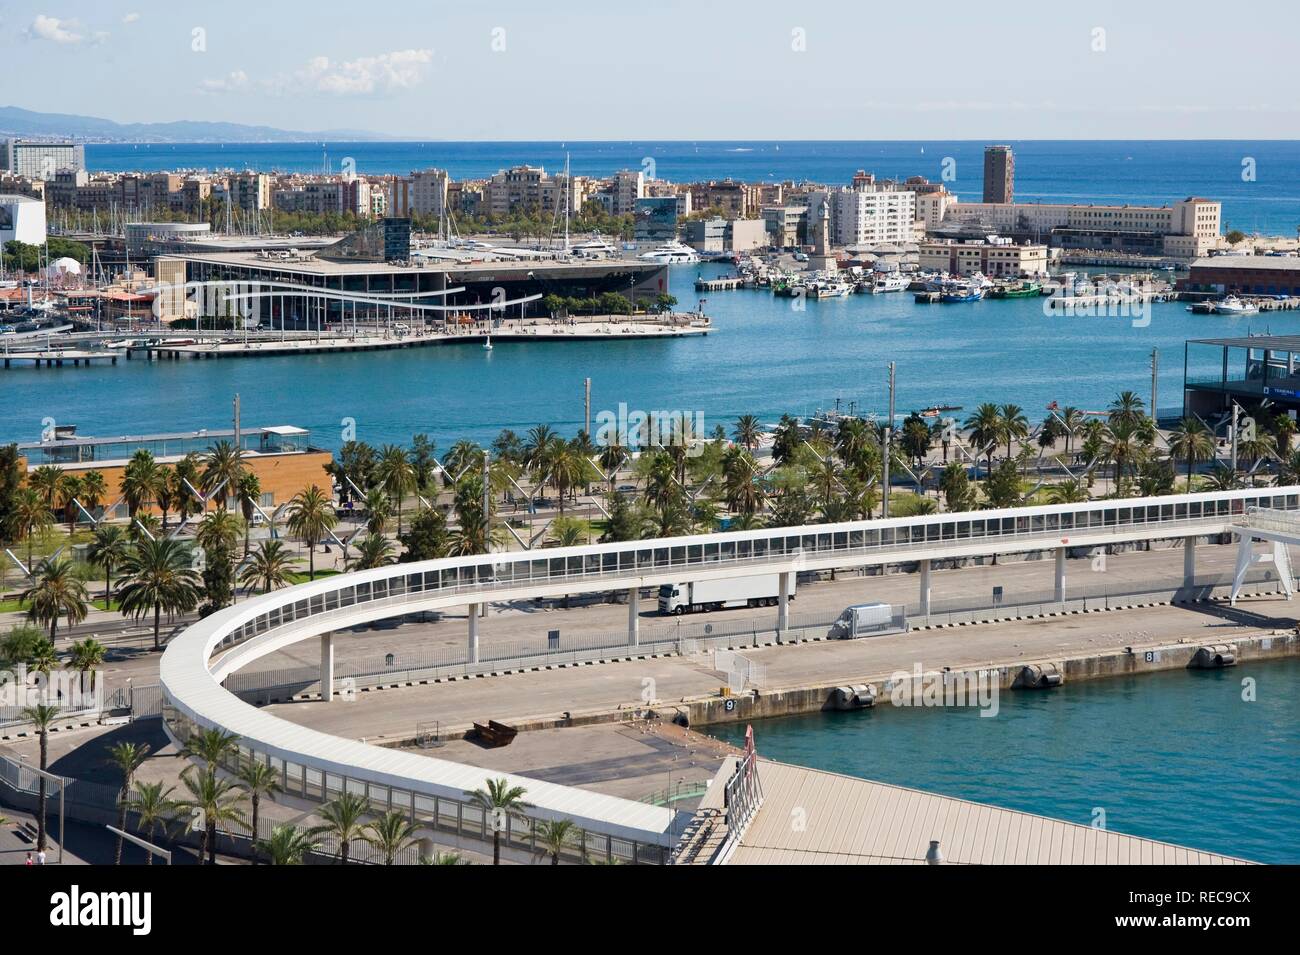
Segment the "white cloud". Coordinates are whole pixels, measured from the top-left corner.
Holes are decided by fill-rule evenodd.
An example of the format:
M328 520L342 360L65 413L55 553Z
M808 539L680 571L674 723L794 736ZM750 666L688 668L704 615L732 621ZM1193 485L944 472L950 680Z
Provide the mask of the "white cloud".
M252 84L247 74L242 70L236 70L219 79L208 79L203 81L200 87L201 91L209 93L239 92L249 89Z
M66 20L41 14L37 15L28 31L31 36L61 44L78 44L85 38L79 31L79 24L74 20Z
M232 72L222 78L204 80L200 85L200 91L206 93L244 92L256 87L268 93L279 95L318 93L341 96L360 95L413 88L423 81L433 61L433 50L411 49L335 63L324 55L311 58L301 69L263 81L253 81L242 69Z
M138 12L131 12L123 16L121 22L124 24L130 24L138 21L141 16Z

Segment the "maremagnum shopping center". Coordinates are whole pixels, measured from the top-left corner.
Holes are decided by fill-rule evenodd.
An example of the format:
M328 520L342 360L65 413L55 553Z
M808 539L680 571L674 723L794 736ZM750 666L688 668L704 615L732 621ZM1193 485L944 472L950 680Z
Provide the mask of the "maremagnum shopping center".
M203 250L198 242L156 256L156 278L177 290L187 283L236 283L272 289L260 306L261 319L277 326L328 324L345 321L391 318L405 300L424 307L422 315L481 309L496 301L517 302L497 318L523 318L547 315L540 297L552 294L573 298L591 298L607 292L619 292L639 306L651 304L657 294L668 292L667 265L636 259L615 258L591 260L533 250L496 250L469 248L412 248L407 223L404 247L391 236L403 232L397 220L383 220L380 224L344 238L335 244L314 250L256 249ZM347 296L392 298L392 307L377 302L349 302ZM179 301L169 311L180 314Z

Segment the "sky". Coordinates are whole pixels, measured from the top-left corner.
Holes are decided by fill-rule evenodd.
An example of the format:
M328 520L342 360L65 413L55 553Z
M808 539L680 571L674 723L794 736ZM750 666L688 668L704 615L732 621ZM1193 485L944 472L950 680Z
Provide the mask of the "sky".
M0 105L104 117L121 123L211 119L305 131L368 130L400 138L457 140L786 139L1300 139L1294 38L1300 31L1300 6L1292 2L1130 0L1067 5L1046 0L907 4L681 0L531 0L312 2L229 0L0 0Z

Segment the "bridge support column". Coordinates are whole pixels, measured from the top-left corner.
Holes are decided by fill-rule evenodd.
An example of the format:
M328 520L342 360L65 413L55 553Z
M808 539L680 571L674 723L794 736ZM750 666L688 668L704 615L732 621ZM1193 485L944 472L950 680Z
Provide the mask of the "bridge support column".
M478 628L479 604L471 604L468 609L468 636L467 659L468 663L476 665L479 661L479 643Z
M628 646L635 647L639 645L639 587L631 587L628 592Z
M332 702L334 694L333 680L334 668L334 657L333 632L328 632L321 635L320 660L320 678L321 698L323 702Z
M1183 583L1184 589L1190 590L1195 587L1196 565L1196 555L1195 551L1197 538L1193 536L1184 538Z
M931 559L924 559L919 562L920 583L919 588L919 599L920 615L929 616L931 609Z
M1289 552L1287 544L1281 541L1273 541L1273 556L1275 568L1278 574L1280 590L1289 601L1293 595L1293 574Z
M1234 606L1240 590L1253 559L1253 540L1248 532L1238 532L1238 550L1232 586L1230 593L1230 605Z
M779 587L777 630L778 640L788 628L789 622L789 597L792 572L786 572L779 575Z
M1063 603L1065 599L1066 548L1059 547L1055 549L1054 599L1055 603Z

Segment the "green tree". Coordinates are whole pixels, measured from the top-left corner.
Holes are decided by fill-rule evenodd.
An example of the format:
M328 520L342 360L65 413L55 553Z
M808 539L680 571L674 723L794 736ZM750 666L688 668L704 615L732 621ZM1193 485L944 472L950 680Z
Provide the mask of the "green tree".
M126 831L127 817L134 776L151 751L148 744L138 744L131 742L119 742L110 748L109 753L110 761L122 775L122 784L119 790L118 802L119 808L118 833L116 839L114 865L121 865L124 839L121 833Z
M383 856L385 865L392 866L396 857L403 850L416 843L416 828L402 812L394 810L384 813L364 828L363 840L374 848Z
M230 499L237 496L240 483L244 473L241 450L231 441L222 440L213 444L203 457L203 468L200 476L201 488L209 497L215 499L219 507L224 511Z
M65 663L65 667L79 672L84 678L89 674L89 686L93 690L95 683L95 671L103 662L108 649L92 637L87 637L80 641L71 644L69 657Z
M539 822L536 830L537 842L543 850L543 855L550 855L551 865L558 865L562 853L573 846L580 834L575 823L570 819Z
M337 839L339 846L339 864L348 865L353 840L365 838L366 827L363 821L369 810L369 803L358 794L345 792L321 806L318 815L325 820L325 824L314 829L312 833L329 835Z
M141 541L133 550L122 567L124 583L119 592L119 610L124 615L132 615L138 620L151 611L153 615L153 644L155 652L160 650L161 617L164 612L170 616L191 611L197 606L200 594L199 577L192 568L189 547L172 538Z
M291 557L281 540L269 540L260 542L257 549L252 552L246 565L240 573L240 582L248 587L259 587L264 594L288 584L291 561Z
M86 554L88 561L105 572L105 610L110 608L112 597L112 579L114 571L124 564L131 552L132 547L129 535L121 525L102 524L96 529Z
M60 711L59 706L48 704L38 704L23 709L23 719L31 724L38 737L39 745L39 767L42 772L38 777L37 836L36 847L38 851L44 851L47 845L46 813L47 793L47 782L44 772L48 770L48 739L49 731ZM61 832L61 839L66 839L66 834Z
M75 575L72 561L67 558L45 558L34 570L32 584L19 595L19 602L26 610L29 618L47 627L50 641L54 643L59 617L66 617L69 627L85 619L88 612L88 597L84 583Z
M449 537L445 516L435 508L424 508L412 520L405 535L398 538L406 551L399 557L399 562L415 562L439 558L447 556L449 547Z
M139 831L143 833L147 841L154 842L159 828L165 832L167 824L172 818L176 810L176 806L171 797L175 790L172 786L165 786L163 782L148 783L136 780L134 798L132 805L137 815ZM146 852L146 866L152 865L154 853Z
M302 865L305 857L317 848L318 843L310 833L290 824L274 826L268 839L256 841L257 851L266 853L272 866Z
M249 800L251 809L250 830L254 840L258 840L261 798L273 798L281 789L279 773L268 764L256 761L249 761L242 764L237 775L237 785L246 795ZM259 863L257 848L252 855L254 864Z
M527 791L522 787L511 784L505 777L488 779L484 787L466 793L469 803L483 810L485 826L491 825L493 829L493 865L500 865L500 840L501 832L510 818L523 819L525 810L530 807L522 800Z
M314 555L315 549L327 532L337 525L337 519L332 501L321 488L314 485L299 492L290 503L287 525L290 531L300 537L307 546L309 557L309 577L314 581Z
M385 566L393 562L393 545L387 538L380 534L371 533L362 538L356 545L357 549L357 555L353 560L351 570L367 570Z
M1197 463L1212 458L1216 449L1213 435L1200 419L1193 417L1185 417L1169 434L1169 446L1171 454L1176 458L1182 458L1186 463L1187 485L1188 494L1193 490L1192 483L1193 471Z
M203 828L200 851L200 859L207 858L207 864L215 865L217 830L219 825L236 825L247 826L247 821L239 809L239 796L232 782L217 775L211 766L201 769L195 766L188 766L181 772L180 781L188 796L178 804L190 813L187 829L191 831L201 822Z

